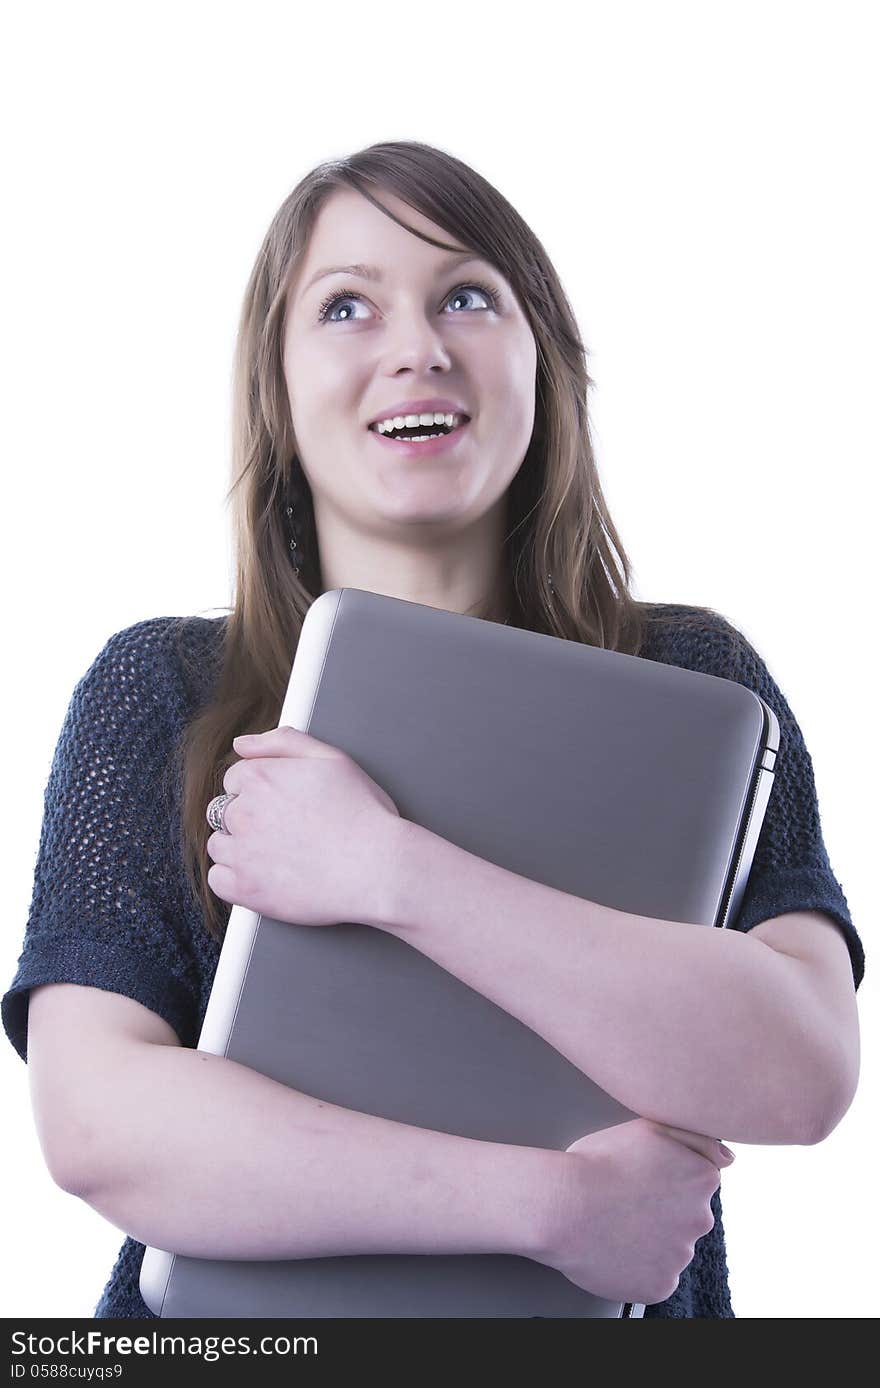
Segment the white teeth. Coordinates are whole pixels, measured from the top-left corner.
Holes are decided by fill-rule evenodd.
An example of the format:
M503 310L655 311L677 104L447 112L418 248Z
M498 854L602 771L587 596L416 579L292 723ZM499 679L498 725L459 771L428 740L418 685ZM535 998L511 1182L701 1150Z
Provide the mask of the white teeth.
M435 413L412 414L404 416L400 415L378 421L370 426L375 432L386 433L406 427L430 426L432 424L445 424L448 429L456 428L462 421L462 416L452 413L433 412Z

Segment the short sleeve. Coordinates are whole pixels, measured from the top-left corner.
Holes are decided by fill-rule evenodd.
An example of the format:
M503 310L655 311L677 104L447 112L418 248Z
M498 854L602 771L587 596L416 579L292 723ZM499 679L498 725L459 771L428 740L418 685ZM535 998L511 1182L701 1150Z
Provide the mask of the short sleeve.
M814 910L828 913L840 926L849 950L856 990L863 978L865 958L863 946L851 918L846 898L831 868L822 833L812 761L796 719L763 660L740 632L733 644L733 678L759 695L774 711L780 724L780 744L776 762L774 780L741 906L732 928L745 932L763 920L791 912Z
M196 1045L198 970L188 918L181 898L168 770L183 706L166 637L170 619L156 617L112 635L73 691L58 739L44 796L44 814L36 862L32 899L16 974L0 1005L4 1029L17 1052L27 1061L28 992L43 983L67 982L105 989L130 997L167 1020L184 1045Z

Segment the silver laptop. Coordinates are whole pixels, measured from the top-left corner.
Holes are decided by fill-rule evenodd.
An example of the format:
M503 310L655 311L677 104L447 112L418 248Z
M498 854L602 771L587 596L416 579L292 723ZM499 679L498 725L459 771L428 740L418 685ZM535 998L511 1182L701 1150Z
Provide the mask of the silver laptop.
M347 587L320 595L306 615L280 720L346 751L392 796L402 816L511 871L609 907L659 918L722 928L736 918L772 784L780 730L772 708L738 682ZM197 1048L231 1058L313 1097L401 1122L483 1140L562 1150L580 1136L636 1117L528 1027L402 941L367 925L345 922L322 930L275 921L235 905L229 922ZM599 1298L534 1259L509 1255L353 1255L283 1261L200 1259L147 1248L140 1277L140 1290L151 1311L163 1317L633 1317L645 1307Z

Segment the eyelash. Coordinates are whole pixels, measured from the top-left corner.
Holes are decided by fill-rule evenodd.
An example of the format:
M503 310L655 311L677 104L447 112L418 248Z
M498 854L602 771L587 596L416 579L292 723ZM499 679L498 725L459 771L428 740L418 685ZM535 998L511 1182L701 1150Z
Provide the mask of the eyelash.
M359 300L363 297L355 291L343 290L345 291L334 292L322 302L318 316L318 321L323 322L327 319L329 311L339 300ZM461 284L451 291L447 298L453 297L457 293L464 289L477 289L487 297L493 309L497 312L501 296L499 292L485 285L475 281Z

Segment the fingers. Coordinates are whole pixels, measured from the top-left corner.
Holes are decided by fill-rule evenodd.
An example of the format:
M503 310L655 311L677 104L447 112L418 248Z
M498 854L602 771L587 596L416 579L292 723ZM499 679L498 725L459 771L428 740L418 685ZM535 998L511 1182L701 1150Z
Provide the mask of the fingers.
M717 1139L687 1130L664 1124L655 1124L668 1135L711 1161L719 1168L729 1166L734 1160L736 1156Z
M262 759L293 757L350 760L347 753L331 744L324 742L288 725L283 726L260 734L240 735L234 738L232 746L241 759L228 767L223 777L223 788L228 793L238 795L246 783L248 772L241 770L250 761L258 761Z
M289 725L283 725L259 734L241 735L234 738L232 745L234 750L244 756L253 755L264 757L287 755L337 757L345 755L340 749Z
M231 835L215 830L208 838L206 842L206 852L215 864L231 865L233 851Z

